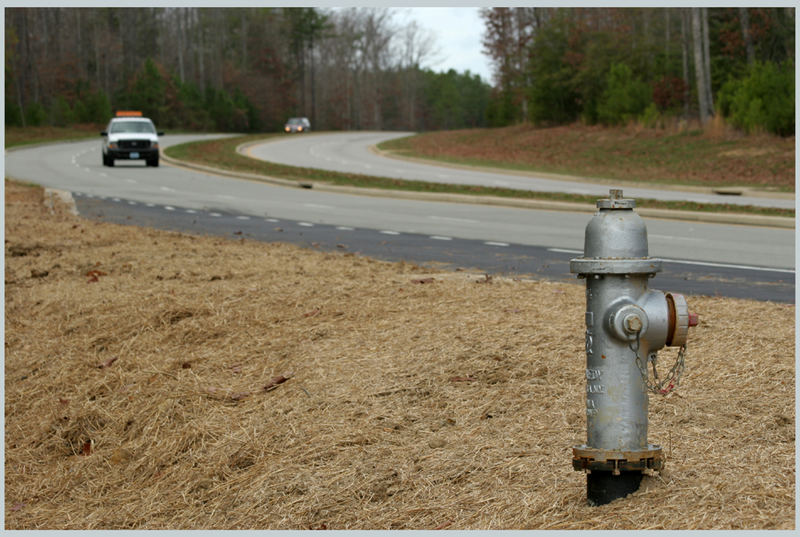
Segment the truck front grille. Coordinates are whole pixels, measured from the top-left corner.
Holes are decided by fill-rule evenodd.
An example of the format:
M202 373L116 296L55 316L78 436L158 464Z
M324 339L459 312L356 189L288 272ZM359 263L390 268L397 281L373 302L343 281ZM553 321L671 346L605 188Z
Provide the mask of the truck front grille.
M118 143L120 149L132 150L136 150L149 149L151 144L149 140L145 139L143 140L120 140Z

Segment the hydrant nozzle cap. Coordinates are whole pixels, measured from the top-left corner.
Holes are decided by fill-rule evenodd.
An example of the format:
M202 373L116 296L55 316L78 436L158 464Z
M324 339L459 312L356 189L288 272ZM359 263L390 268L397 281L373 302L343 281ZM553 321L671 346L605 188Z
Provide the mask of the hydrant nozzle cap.
M608 198L600 199L597 200L597 208L602 209L633 209L636 205L634 199L627 199L623 198L623 191L620 189L610 189Z

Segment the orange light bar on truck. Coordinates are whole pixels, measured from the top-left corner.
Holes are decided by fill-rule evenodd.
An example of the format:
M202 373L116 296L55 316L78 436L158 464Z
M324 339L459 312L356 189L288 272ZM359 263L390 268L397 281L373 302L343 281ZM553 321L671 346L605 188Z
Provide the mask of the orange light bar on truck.
M142 117L142 112L140 111L133 111L121 110L116 112L116 117Z

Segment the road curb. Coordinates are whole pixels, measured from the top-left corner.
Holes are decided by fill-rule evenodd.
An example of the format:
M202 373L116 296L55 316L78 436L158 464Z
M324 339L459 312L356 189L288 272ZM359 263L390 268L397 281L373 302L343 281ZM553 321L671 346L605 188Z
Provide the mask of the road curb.
M257 174L253 174L215 168L173 158L166 155L162 152L162 160L176 166L197 170L206 173L262 182L284 187L312 189L324 192L424 201L432 201L474 204L527 209L591 213L596 211L595 205L545 200L540 200L505 198L494 196L476 196L461 194L433 193L343 186L311 181L301 182ZM713 223L785 228L795 229L795 218L737 213L715 213L647 208L637 208L637 212L644 217ZM239 153L248 146L258 142L248 142L236 147L236 152Z

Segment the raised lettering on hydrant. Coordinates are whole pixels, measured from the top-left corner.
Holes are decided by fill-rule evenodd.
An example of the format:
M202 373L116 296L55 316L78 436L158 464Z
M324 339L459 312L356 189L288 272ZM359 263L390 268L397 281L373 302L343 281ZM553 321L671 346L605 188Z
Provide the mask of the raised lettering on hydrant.
M689 313L687 303L683 295L648 289L648 280L661 270L662 260L649 257L646 225L634 210L635 200L622 198L622 190L611 190L609 198L597 200L598 210L586 227L583 257L570 260L570 271L586 281L586 313L585 318L587 443L573 448L573 468L587 472L587 494L590 505L600 505L625 496L638 489L645 469L660 470L663 466L662 448L648 442L648 392L665 395L678 386L683 369L688 328L697 324L697 316ZM665 378L659 378L656 367L657 351L665 346L679 347L678 356Z

